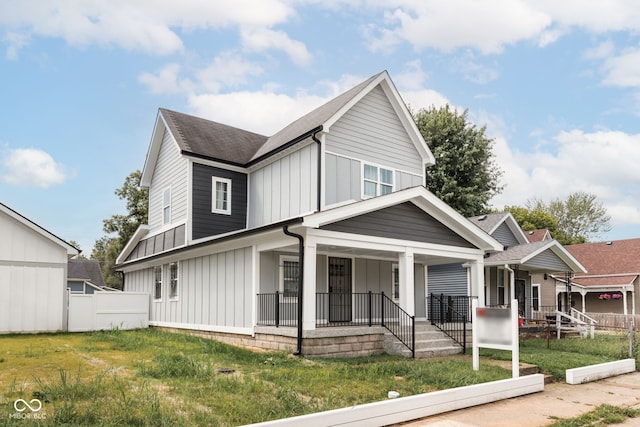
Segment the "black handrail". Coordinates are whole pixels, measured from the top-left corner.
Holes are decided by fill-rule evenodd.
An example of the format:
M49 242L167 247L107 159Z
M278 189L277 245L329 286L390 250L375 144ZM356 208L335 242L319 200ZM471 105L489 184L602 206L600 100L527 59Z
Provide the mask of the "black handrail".
M472 297L464 296L436 295L432 293L428 298L429 316L431 323L457 343L462 346L464 355L466 352L466 323L471 317L467 315L470 313L470 304Z
M415 316L411 316L383 292L374 293L370 291L363 293L316 293L316 327L327 327L354 326L358 325L367 326L379 325L384 327L412 352L412 356L415 357ZM297 322L297 307L298 302L295 296L286 296L281 292L277 291L273 293L257 294L258 311L257 324L268 326L295 326Z

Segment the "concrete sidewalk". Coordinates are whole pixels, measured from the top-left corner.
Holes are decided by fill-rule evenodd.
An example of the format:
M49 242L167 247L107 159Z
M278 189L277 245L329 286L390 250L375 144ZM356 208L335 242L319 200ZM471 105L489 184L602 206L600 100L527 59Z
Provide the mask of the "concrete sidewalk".
M602 404L609 404L617 406L640 406L640 372L632 373L580 385L569 385L565 383L557 383L547 384L542 392L437 415L402 424L403 426L440 427L533 427L544 426L552 423L559 418L573 418L590 411ZM636 418L626 422L623 426L640 426L640 419Z

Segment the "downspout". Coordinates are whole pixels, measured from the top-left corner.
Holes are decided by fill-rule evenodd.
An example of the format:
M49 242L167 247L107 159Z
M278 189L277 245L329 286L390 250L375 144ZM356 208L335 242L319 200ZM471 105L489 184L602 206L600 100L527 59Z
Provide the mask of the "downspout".
M322 175L321 162L321 142L316 136L322 129L321 125L320 128L312 134L312 140L317 143L317 205L316 212L321 212L321 179Z
M297 356L302 354L302 329L303 321L302 323L303 309L303 284L304 262L304 240L303 236L289 231L288 226L284 224L283 229L284 234L298 239L299 243L299 268L298 277L298 307L297 314L298 318L297 333L297 349L293 354Z

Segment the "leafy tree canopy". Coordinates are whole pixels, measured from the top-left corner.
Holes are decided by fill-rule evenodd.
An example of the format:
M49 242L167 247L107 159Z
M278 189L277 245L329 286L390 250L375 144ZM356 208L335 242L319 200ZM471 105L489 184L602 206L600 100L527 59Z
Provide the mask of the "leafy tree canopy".
M524 231L528 231L544 229L548 230L553 237L556 233L557 235L558 221L554 216L544 210L536 209L529 209L525 207L517 206L505 206L503 211L511 213L516 221Z
M487 213L489 209L489 202L492 197L502 191L502 187L498 185L498 180L502 173L494 161L492 150L494 140L485 136L486 126L479 128L468 121L467 112L459 113L447 105L439 108L433 106L413 114L415 122L436 160L436 164L426 170L427 188L441 199L466 217Z
M148 191L140 187L141 173L138 169L126 177L125 181L122 187L115 190L115 194L121 199L126 201L127 214L117 214L103 221L103 231L108 234L97 240L92 251L91 258L99 261L105 282L109 287L122 288L122 280L120 275L115 272L114 268L117 257L140 225L148 222Z
M587 242L596 237L601 233L611 231L610 218L606 209L597 199L596 195L584 192L573 192L564 201L558 198L546 203L539 199L534 199L527 201L526 205L529 210L541 210L548 213L557 219L558 227L555 237L561 244L575 244Z

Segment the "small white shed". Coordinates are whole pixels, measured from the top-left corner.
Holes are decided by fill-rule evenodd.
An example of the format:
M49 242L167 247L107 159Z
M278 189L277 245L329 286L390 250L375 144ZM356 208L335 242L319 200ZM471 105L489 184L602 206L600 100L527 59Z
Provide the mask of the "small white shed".
M80 251L67 242L16 212L0 202L0 333L61 331L66 329L66 309L67 263L69 257L78 255Z

